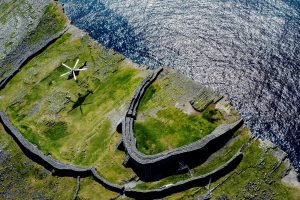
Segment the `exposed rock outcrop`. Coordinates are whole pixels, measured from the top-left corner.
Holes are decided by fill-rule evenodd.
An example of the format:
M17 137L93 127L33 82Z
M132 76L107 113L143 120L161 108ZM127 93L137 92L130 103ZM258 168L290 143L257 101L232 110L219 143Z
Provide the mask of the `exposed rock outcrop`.
M4 28L0 30L0 34L5 36L0 38L0 46L4 47L0 51L0 88L3 88L14 75L18 72L25 62L29 60L41 51L56 39L60 37L68 28L70 22L65 17L66 23L64 24L64 28L57 28L57 32L50 32L42 34L38 32L39 27L43 29L46 28L42 26L48 26L47 21L42 21L47 17L45 12L46 6L51 4L56 5L51 1L40 1L37 3L30 3L30 5L38 5L36 9L26 11L26 3L21 3L20 9L20 13L16 13L16 9L12 12L6 15L8 22ZM28 18L21 16L28 12L31 13L27 15L33 15L36 17L32 19L41 18L38 20L23 20ZM1 2L1 4L11 4L10 0L9 1ZM14 35L14 38L7 37L6 36L7 34ZM4 45L7 43L6 39L8 38L10 39L9 45ZM10 6L18 6L16 1ZM56 30L53 26L50 30Z

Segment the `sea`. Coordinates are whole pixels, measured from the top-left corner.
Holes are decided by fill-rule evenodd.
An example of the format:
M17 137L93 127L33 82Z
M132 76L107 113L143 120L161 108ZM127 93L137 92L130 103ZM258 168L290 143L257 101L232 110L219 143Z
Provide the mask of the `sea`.
M300 171L300 28L300 0L294 0L137 0L60 0L64 5L65 11L74 25L86 31L95 39L105 46L123 54L138 63L153 68L160 66L170 66L199 83L212 88L229 97L234 107L238 110L245 122L254 134L259 137L269 139L285 151L296 169Z

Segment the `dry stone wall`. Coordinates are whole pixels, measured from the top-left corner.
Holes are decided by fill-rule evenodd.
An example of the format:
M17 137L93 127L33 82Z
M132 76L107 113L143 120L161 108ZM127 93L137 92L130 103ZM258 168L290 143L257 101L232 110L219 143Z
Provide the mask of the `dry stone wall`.
M155 71L143 81L137 89L127 111L122 127L122 140L117 144L122 150L123 146L127 154L124 165L130 164L140 169L149 177L155 177L157 172L173 165L177 168L188 169L188 165L184 162L188 157L193 159L201 157L201 154L208 154L213 152L210 147L220 143L220 141L226 142L233 132L243 124L242 120L229 125L223 125L217 128L213 133L201 140L174 150L154 155L145 155L139 152L136 148L136 142L133 131L134 120L136 119L137 109L140 102L145 91L155 80L162 70L162 68ZM0 121L6 130L14 139L26 155L34 161L40 164L58 175L66 176L81 177L92 176L96 181L107 189L136 199L143 198L148 199L159 198L197 186L206 185L211 180L215 180L221 177L235 168L242 158L242 153L239 153L221 167L205 175L191 178L187 180L176 183L168 187L152 190L138 190L127 188L123 185L113 184L98 174L95 167L88 167L84 168L70 164L66 164L56 160L40 151L35 145L31 143L13 126L5 112L0 110ZM35 52L31 52L25 55L26 59L21 59L16 70L5 78L0 84L0 91L8 82L21 68L23 63L27 60L30 55L35 54ZM48 43L55 38L57 38L63 33L58 33L55 37L44 43ZM175 164L181 164L178 166Z
M7 131L12 134L12 135L17 142L22 145L23 149L24 148L34 156L44 162L48 163L53 169L67 171L71 170L72 171L79 173L84 173L90 171L90 168L82 168L74 166L70 164L65 164L55 160L41 152L36 146L31 143L25 138L23 136L11 123L8 117L4 112L0 110L0 115L1 121Z
M120 140L117 145L121 150L124 146L127 156L123 163L127 167L132 167L135 171L137 173L146 180L155 180L168 175L168 173L175 173L186 169L187 171L189 165L193 165L200 164L193 162L198 159L201 160L199 155L210 155L223 146L230 138L235 131L243 124L242 119L232 124L223 124L216 128L213 132L202 139L190 144L173 150L167 151L153 155L146 155L138 151L134 134L134 122L136 118L137 110L139 104L146 90L156 79L159 74L162 70L162 68L155 71L143 80L136 90L134 95L129 105L127 113L122 125L122 144ZM202 158L203 161L205 158ZM188 167L181 167L186 166Z
M201 176L191 178L187 180L179 182L163 188L151 190L141 190L129 189L125 190L125 195L129 197L140 199L147 199L162 198L172 194L175 193L179 192L184 191L191 188L196 187L207 185L210 181L214 181L223 176L232 170L238 165L244 155L240 152L234 156L226 163L222 166L215 170L211 172Z
M238 153L225 164L219 168L207 174L198 177L194 177L184 181L181 181L168 187L152 190L138 190L127 188L123 185L113 184L98 174L95 167L84 168L60 162L46 155L42 152L34 145L27 140L11 123L8 117L4 112L0 110L0 120L8 133L12 135L12 136L27 156L47 168L55 171L58 175L79 177L92 176L96 181L107 189L129 197L136 198L136 199L143 198L148 199L164 197L174 193L186 190L190 188L205 185L211 180L215 180L223 176L234 169L239 163L242 158L242 153ZM128 132L133 135L125 135L129 138L128 145L134 145L133 149L137 151L135 147L136 143L135 138L134 140L132 129L137 106L132 103L130 117L126 114L126 118L129 122L129 126L125 126ZM165 163L172 158L170 152L162 154L162 159L157 154L154 160L147 158L144 163L141 158L141 160L144 165L154 164L159 162ZM220 130L230 130L242 123L242 120L230 126L221 128ZM178 153L173 155L179 155L185 152L190 152L192 148L188 147L183 147ZM157 76L156 72L148 81L151 83ZM143 92L147 87L147 85L138 89ZM140 96L136 95L135 97L141 99L142 95ZM207 139L206 144L213 139ZM132 159L132 157L127 156L128 160ZM145 168L149 171L152 168Z

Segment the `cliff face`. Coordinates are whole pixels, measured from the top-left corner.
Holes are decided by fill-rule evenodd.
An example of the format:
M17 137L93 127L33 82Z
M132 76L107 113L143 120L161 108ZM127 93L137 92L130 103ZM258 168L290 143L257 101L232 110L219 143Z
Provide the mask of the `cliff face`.
M194 199L202 195L211 194L211 199L298 199L300 190L294 189L299 186L286 156L270 143L255 139L244 125L223 140L221 147L212 142L210 146L217 146L215 151L199 152L192 155L188 152L180 158L182 162L178 162L178 156L174 156L174 164L181 170L181 174L171 174L156 181L143 182L134 167L126 168L121 163L127 159L126 153L137 146L158 148L154 146L160 142L171 150L176 142L181 141L183 133L186 132L185 139L191 138L194 124L199 123L201 127L196 127L195 136L201 132L206 133L204 129L208 124L229 123L237 121L239 116L225 99L207 104L208 99L203 97L209 93L201 86L172 70L165 68L155 81L146 87L141 84L152 71L139 67L123 56L98 44L85 33L72 26L68 27L68 20L57 3L52 1L8 0L0 2L2 30L1 45L1 77L3 90L0 86L0 109L5 111L11 123L5 130L0 125L0 199L23 198L18 192L13 196L4 196L15 188L19 191L26 190L28 184L35 191L41 191L54 199L68 199L74 190L75 178L53 178L48 170L60 169L59 163L66 163L82 167L95 166L100 175L96 174L95 168L91 168L95 181L89 177L83 177L76 193L80 199L110 199L124 193L127 197L147 196L155 193L160 197L168 196L165 199ZM19 165L27 159L8 136L9 129L14 130L23 139L23 147L30 146L33 152L40 151L34 156L26 155L36 162L38 156L45 158L55 168L44 168L36 163L38 176L26 165ZM128 126L133 135L122 142L128 141L126 152L116 150L116 143L123 137L115 131L124 118L129 115L137 119L136 127ZM87 65L88 70L78 74L77 80L68 80L60 76L68 70L60 64L64 63L71 66L80 58L79 66ZM208 106L202 112L193 110L190 101L194 98ZM240 158L236 166L218 176L212 176L229 165L234 158ZM4 162L8 151L18 155L10 162ZM139 97L140 103L129 104L132 97ZM132 105L134 112L126 115L126 108ZM60 196L60 191L67 187L66 197ZM118 191L105 186L118 184ZM281 183L282 176L286 177L283 182L289 185L294 184L294 188ZM161 159L164 151L160 154L150 155ZM142 134L138 137L131 131L138 131ZM45 171L46 175L39 177L40 171ZM17 182L24 177L28 177L25 182ZM50 185L56 180L58 182L55 187ZM142 88L146 91L134 93ZM84 103L79 101L84 96ZM73 106L80 102L80 107ZM15 27L9 24L20 24ZM41 182L37 185L31 185L36 182ZM15 169L10 172L11 165ZM166 132L172 135L168 138ZM126 133L121 131L125 138ZM210 131L207 136L212 136ZM9 38L9 32L13 37ZM166 166L164 170L170 170ZM196 162L186 162L191 160Z
M50 42L59 37L64 31L68 24L68 19L62 13L59 5L49 0L39 0L35 1L31 0L5 0L0 2L0 61L0 88L4 84L21 65L31 56L43 48Z

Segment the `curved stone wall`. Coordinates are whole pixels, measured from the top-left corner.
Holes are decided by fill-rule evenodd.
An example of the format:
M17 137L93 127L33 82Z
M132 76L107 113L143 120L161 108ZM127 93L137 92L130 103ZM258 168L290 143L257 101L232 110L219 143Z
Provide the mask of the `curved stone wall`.
M66 176L70 176L79 177L92 176L94 179L96 181L107 189L116 192L120 194L125 194L126 196L138 199L141 198L149 199L156 198L161 198L177 192L178 192L202 185L206 185L210 180L214 181L223 176L234 169L238 165L242 158L242 153L239 153L232 158L225 164L219 168L205 175L193 178L173 184L172 186L153 190L138 190L127 188L123 185L119 185L111 183L97 173L96 168L94 167L83 168L69 164L67 164L57 161L41 152L38 148L27 140L11 123L8 117L4 112L0 110L0 120L7 132L12 135L12 136L24 152L29 157L36 162L53 171L59 175ZM187 151L188 153L188 148L184 147L181 151ZM132 124L134 118L130 117ZM162 159L162 160L166 160L166 157Z
M23 136L11 123L8 117L4 112L0 110L0 118L2 123L7 131L12 134L12 135L19 144L29 152L35 157L40 160L49 164L52 168L57 170L68 171L70 170L79 173L85 173L91 170L91 168L83 168L74 166L69 164L65 164L57 161L46 155L42 152L34 145L27 140Z
M214 181L223 176L237 167L241 160L243 156L244 155L240 152L234 156L225 164L217 169L211 172L201 176L191 178L187 180L179 182L164 188L149 190L141 190L129 189L125 189L125 195L129 197L140 199L148 199L161 198L165 197L174 193L180 192L195 187L203 186L208 185L210 181Z
M232 124L225 125L221 125L214 130L213 132L202 139L192 143L173 150L166 151L153 155L146 155L138 151L136 147L136 139L134 138L133 127L134 119L132 118L126 117L124 123L124 131L123 135L124 135L123 139L124 145L129 156L137 162L143 165L154 164L162 161L166 159L170 159L172 157L176 157L183 154L186 154L203 149L209 145L209 144L213 143L219 139L228 135L229 135L239 128L243 123L242 119Z
M0 89L3 89L6 85L14 76L14 75L18 73L25 63L36 55L43 51L46 48L62 35L69 29L70 22L68 21L65 29L59 32L44 40L39 44L33 45L30 50L26 47L27 43L26 42L28 41L23 41L19 48L14 52L9 55L6 56L5 59L0 62L0 66L2 66L6 62L10 63L14 63L15 69L3 79L0 82ZM22 53L19 52L21 51Z
M146 199L161 198L171 194L202 185L206 185L208 181L217 179L234 169L238 165L242 158L242 153L238 153L225 164L219 168L205 175L178 182L168 187L152 190L138 190L127 188L123 185L119 185L111 183L107 180L98 174L95 167L81 167L70 164L66 164L56 160L51 157L46 155L33 144L28 141L11 123L8 117L4 112L0 110L0 121L6 130L14 139L23 151L29 158L55 173L62 176L70 176L77 177L77 189L75 195L76 197L79 190L80 184L80 177L92 176L96 181L107 189L134 198L138 199L142 198ZM122 124L122 139L118 145L121 150L123 146L127 153L125 164L130 162L148 172L151 177L153 169L159 170L161 166L165 167L175 163L178 164L178 161L184 161L188 158L198 156L204 152L211 151L208 147L213 146L221 140L226 139L232 132L242 124L242 120L230 125L218 127L213 133L202 140L180 148L171 151L167 151L159 154L148 156L140 153L136 148L136 141L133 132L133 124L137 113L137 109L145 91L155 80L159 74L164 69L160 68L144 79L137 89L129 105L124 122ZM53 41L61 36L68 28L67 26L66 29L46 39L39 45L35 46L30 50L24 47L25 53L20 56L14 53L5 59L16 59L16 69L4 79L0 82L0 90L4 88L11 78L13 78L27 61L43 50Z
M79 177L78 176L84 177L87 176L93 176L94 179L103 186L108 189L119 193L123 193L124 186L120 186L109 182L105 179L99 175L98 175L95 167L90 167L84 168L60 162L46 155L42 152L34 145L27 140L11 123L8 117L4 112L0 110L0 120L6 130L15 140L21 148L26 155L36 162L47 168L48 170L53 171L58 175Z
M213 132L202 139L195 142L170 151L166 151L153 155L146 155L138 151L136 147L136 140L134 136L134 120L136 119L137 109L140 102L146 90L156 79L162 69L158 69L143 80L136 90L134 95L129 105L128 110L122 125L122 141L119 141L117 145L118 149L125 149L127 156L123 163L126 166L130 166L141 177L146 180L155 180L171 174L177 173L188 169L188 166L195 166L204 162L208 155L210 155L223 146L231 137L234 132L243 124L242 119L234 123L225 125L221 125L214 130ZM198 157L195 162L194 157Z
M124 190L125 186L123 185L118 185L111 183L104 178L99 175L98 174L95 167L94 166L91 170L94 180L95 180L107 189L108 189L115 192L122 194L124 193Z
M62 172L61 175L65 176L70 174L75 177L79 177L80 175L89 176L93 176L94 180L96 181L107 189L116 192L120 194L124 194L129 197L136 198L143 198L147 199L156 198L161 198L168 195L188 189L202 185L206 185L210 180L213 181L223 176L234 169L238 165L241 160L243 155L240 152L234 156L225 164L219 168L209 173L202 176L196 177L183 181L181 181L169 187L152 190L138 190L127 188L123 185L118 185L111 183L97 173L96 168L94 167L83 168L76 166L59 162L50 157L45 155L35 146L23 137L19 131L11 124L7 116L4 112L0 110L0 116L1 122L5 128L13 137L22 149L30 152L32 154L29 155L32 160L36 160L37 157L45 162L39 164L43 165L46 163L54 169Z
M159 73L163 71L163 68L159 68L159 69L155 71L150 75L143 80L139 85L135 92L133 97L130 103L127 111L126 116L127 117L135 118L137 113L137 109L140 102L144 93L147 88L148 87L153 83L159 74Z

